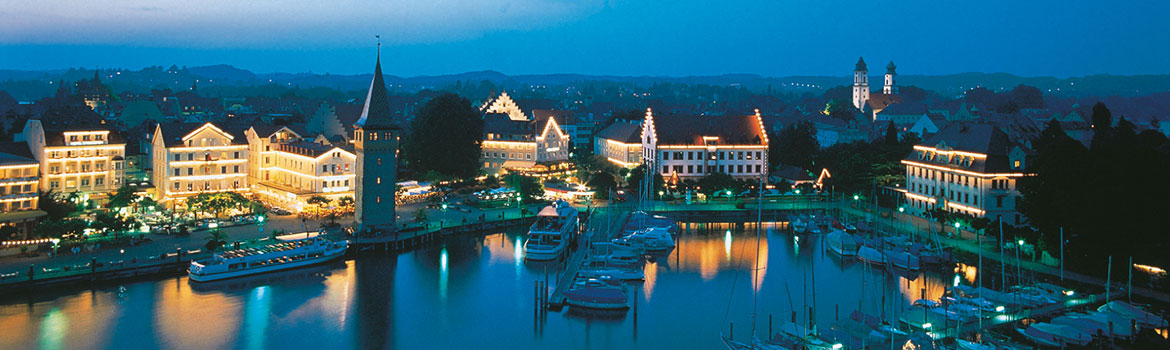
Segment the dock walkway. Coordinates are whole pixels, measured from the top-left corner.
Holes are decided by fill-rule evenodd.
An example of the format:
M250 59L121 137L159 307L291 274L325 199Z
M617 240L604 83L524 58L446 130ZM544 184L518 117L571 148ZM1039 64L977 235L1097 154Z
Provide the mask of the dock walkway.
M564 271L559 275L555 288L548 300L549 307L562 307L565 302L565 293L574 281L578 271L583 264L585 258L590 254L594 242L606 242L616 234L628 219L630 211L622 206L611 206L598 209L589 219L588 227L584 234L585 239L580 239L565 267Z

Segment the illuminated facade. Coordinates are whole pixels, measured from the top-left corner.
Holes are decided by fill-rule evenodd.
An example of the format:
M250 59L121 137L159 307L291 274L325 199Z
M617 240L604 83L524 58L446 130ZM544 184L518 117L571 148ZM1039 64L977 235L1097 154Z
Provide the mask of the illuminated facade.
M242 134L238 132L230 132L211 123L190 123L188 124L161 124L156 127L152 145L153 165L153 182L161 201L180 199L204 192L222 192L226 191L245 192L249 190L248 179L248 146Z
M27 239L38 219L46 215L44 211L38 210L38 195L39 163L35 160L24 156L5 153L0 153L0 227L14 227L17 231L19 239ZM27 149L26 145L21 143L14 145Z
M481 161L487 174L500 174L509 169L530 168L538 164L554 164L568 160L571 146L569 135L564 132L555 114L545 114L531 120L515 120L505 114L486 114L484 118L484 140L481 146Z
M526 115L511 97L505 92L502 91L500 95L493 99L489 99L480 107L480 111L485 114L500 114L508 116L510 120L519 121L526 121L529 119Z
M248 176L253 192L259 195L262 200L270 205L284 208L297 212L307 209L309 198L320 195L335 201L341 198L354 196L356 157L349 145L335 146L324 141L318 142L303 139L301 134L288 127L254 126L245 131L248 142Z
M90 121L80 118L66 123L47 125L39 119L30 119L25 126L23 136L33 157L38 161L41 174L38 185L39 189L44 192L53 191L68 193L76 192L91 198L102 198L122 185L124 174L125 144L118 133L98 121Z
M952 123L922 145L916 145L913 152L902 161L906 168L906 207L909 212L919 215L926 215L926 211L940 207L950 212L1001 220L1008 225L1021 225L1027 222L1016 209L1020 193L1017 187L1017 181L1026 174L1031 150L1022 144L1014 141L998 127L986 124L974 124Z
M693 116L655 117L648 108L642 129L642 159L665 178L696 179L715 173L724 173L737 178L755 178L767 173L768 139L759 113L745 116Z
M604 157L610 162L621 167L633 168L641 163L642 146L641 141L641 123L618 121L599 132L594 139L594 154Z

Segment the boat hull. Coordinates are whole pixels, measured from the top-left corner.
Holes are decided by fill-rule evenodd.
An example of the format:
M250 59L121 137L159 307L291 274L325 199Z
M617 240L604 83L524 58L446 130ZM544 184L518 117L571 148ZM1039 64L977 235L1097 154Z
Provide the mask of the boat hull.
M553 249L525 249L525 259L537 261L545 261L557 259L565 252L565 245L562 244Z
M208 274L188 274L189 280L195 282L208 282L254 275L285 270L327 262L343 256L347 248L343 247L337 249L327 250L325 254L319 257L281 264L272 265L249 269Z

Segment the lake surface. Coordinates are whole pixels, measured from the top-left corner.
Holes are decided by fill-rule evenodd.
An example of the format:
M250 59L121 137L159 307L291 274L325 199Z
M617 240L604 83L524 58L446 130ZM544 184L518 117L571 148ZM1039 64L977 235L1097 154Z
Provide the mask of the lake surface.
M815 320L825 326L859 308L870 314L894 315L923 294L936 299L954 279L974 280L974 268L947 268L922 274L896 274L824 252L818 236L793 237L782 223L766 224L756 265L755 223L743 224L686 224L675 251L650 258L644 267L646 281L628 285L633 309L625 313L597 314L566 308L538 319L534 311L534 281L554 278L562 263L534 263L523 260L524 227L476 235L448 237L429 246L405 253L364 255L352 260L291 271L207 284L189 284L186 277L124 283L95 289L65 289L0 299L0 349L174 348L195 349L270 349L303 348L364 349L491 348L642 349L675 348L720 348L719 336L733 321L735 338L748 338L752 331L753 292L757 293L756 331L764 337L771 314L774 329L793 316L806 323L810 307L815 306Z

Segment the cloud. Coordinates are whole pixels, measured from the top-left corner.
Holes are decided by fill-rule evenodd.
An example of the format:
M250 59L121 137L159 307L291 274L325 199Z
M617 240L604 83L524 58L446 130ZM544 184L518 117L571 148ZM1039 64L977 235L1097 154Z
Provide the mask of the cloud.
M0 1L0 14L6 19L0 22L0 44L89 44L161 47L228 48L287 48L303 45L317 48L342 47L371 42L374 34L382 34L383 41L393 44L415 44L466 40L494 32L513 30L532 30L553 27L584 18L604 8L604 0L398 0L376 1L350 0L265 0L145 1L141 0L89 1Z

